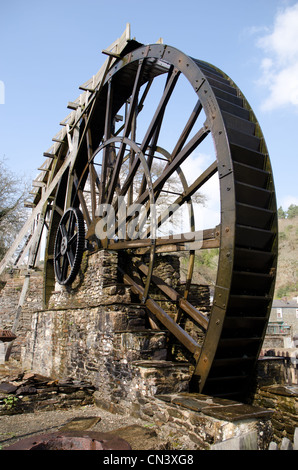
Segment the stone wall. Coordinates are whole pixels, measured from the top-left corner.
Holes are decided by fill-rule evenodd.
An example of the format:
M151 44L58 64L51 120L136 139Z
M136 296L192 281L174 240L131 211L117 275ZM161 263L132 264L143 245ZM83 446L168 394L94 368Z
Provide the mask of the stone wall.
M59 381L72 378L79 381L87 380L96 390L96 403L101 407L117 413L130 413L147 420L166 424L176 434L192 436L193 447L206 448L204 441L209 445L247 433L256 432L263 435L261 448L272 437L270 429L272 408L259 416L251 409L240 409L239 404L228 401L219 401L203 396L189 396L198 408L194 410L178 402L183 394L187 394L191 370L190 365L184 361L183 351L175 350L174 344L169 358L169 335L165 330L152 330L146 311L127 286L122 283L117 269L119 261L117 253L101 251L89 256L85 253L80 274L71 288L58 286L52 294L47 310L41 308L41 278L30 284L37 291L28 293L22 321L30 323L26 339L21 345L21 357L23 368ZM179 284L179 258L159 257L154 273L182 292L184 287ZM209 290L207 286L192 286L192 303L209 314ZM15 301L10 303L6 298L1 319L7 318L6 328L10 326L14 315ZM5 286L6 293L18 292L19 286L13 280ZM164 307L171 313L171 303L163 302ZM193 332L193 326L186 323L186 327ZM162 300L161 292L155 294Z
M115 253L101 251L84 258L80 275L71 288L57 285L50 299L48 309L33 312L30 331L27 336L26 343L22 349L22 361L23 367L54 378L73 377L82 380L87 379L100 391L103 403L123 404L131 402L144 394L166 393L168 391L187 391L190 377L190 365L183 363L178 364L168 361L168 333L163 330L152 330L148 318L146 311L131 292L130 288L122 283L117 268L119 256ZM171 266L168 257L158 259L156 274L165 279L169 277L178 284L179 277L176 272L179 265L175 257Z
M19 320L17 331L17 337L13 344L12 357L20 359L21 349L24 344L25 338L31 326L31 320L33 312L40 311L42 308L42 297L43 279L42 272L38 270L33 272L30 277L29 288L26 295ZM15 319L17 308L25 277L25 273L15 269L11 274L6 274L5 284L3 288L0 292L0 328L5 329L11 329ZM3 356L5 351L5 346L2 345Z
M131 415L153 424L158 425L161 431L167 435L167 440L172 444L172 450L185 444L185 448L189 450L209 450L215 445L222 442L253 434L253 440L251 447L247 446L245 450L266 450L272 438L272 427L270 419L272 412L262 408L243 404L229 400L211 397L206 395L184 392L177 394L173 393L156 395L155 397L145 396L141 397L131 405ZM100 405L101 401L98 397L98 392L95 392L95 401ZM229 446L230 450L236 449L233 444Z
M293 443L294 439L295 430L298 426L298 386L282 385L272 385L268 386L260 387L254 397L254 404L273 411L271 419L273 430L273 436L272 440L277 443L281 443L283 438L287 438Z

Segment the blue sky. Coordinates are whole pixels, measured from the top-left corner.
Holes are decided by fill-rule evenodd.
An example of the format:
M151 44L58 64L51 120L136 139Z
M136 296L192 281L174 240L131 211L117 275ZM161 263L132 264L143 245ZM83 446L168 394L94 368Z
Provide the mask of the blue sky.
M123 33L127 22L131 24L131 36L144 43L155 43L161 36L165 43L173 46L194 57L210 62L223 70L235 81L250 103L260 123L266 139L274 172L278 203L286 209L290 203L298 204L297 174L298 148L298 0L253 0L247 1L223 0L153 0L149 1L135 0L115 0L111 2L99 0L52 0L48 2L41 0L2 0L0 11L0 157L5 156L10 168L31 181L37 175L37 169L44 161L43 153L52 145L51 139L60 130L59 123L68 114L67 103L75 99L80 93L78 87L98 71L106 58L101 52Z

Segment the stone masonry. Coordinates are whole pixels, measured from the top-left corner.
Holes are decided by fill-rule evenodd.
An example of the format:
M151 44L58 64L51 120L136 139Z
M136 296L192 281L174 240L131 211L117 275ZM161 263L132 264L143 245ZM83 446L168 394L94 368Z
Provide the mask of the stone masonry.
M168 333L163 330L151 330L145 309L134 297L129 288L122 283L117 268L118 254L101 251L90 256L85 256L82 266L82 271L71 288L58 286L50 299L48 309L33 312L31 327L22 351L22 362L24 367L50 377L57 378L72 376L82 380L87 378L101 393L102 403L130 403L139 396L172 391L178 392L187 390L190 377L190 365L184 362L174 363L165 360L167 356ZM155 365L152 371L153 360ZM150 373L147 365L150 364Z
M181 441L186 434L194 449L206 449L215 444L232 438L239 439L244 434L260 449L265 448L273 434L270 418L274 410L217 399L189 392L188 386L191 375L191 365L186 359L182 351L177 349L175 343L169 342L169 334L162 329L152 329L145 308L122 281L117 268L119 262L126 262L118 259L118 253L101 251L91 255L85 253L81 271L71 288L57 285L45 310L41 306L41 276L38 282L32 282L31 289L37 289L35 293L28 293L23 319L27 318L27 335L23 329L19 331L22 368L47 377L58 383L64 380L87 381L95 391L94 398L98 407L117 413L128 413L162 426ZM159 257L154 272L178 290L183 288L179 282L179 264L177 258ZM209 291L207 286L194 286L191 294L197 301L197 306L209 315ZM9 308L9 302L2 299L6 303L5 316L8 327L15 307ZM156 291L165 309L171 315L172 305ZM5 286L6 292L19 287L12 281ZM190 330L192 325L186 325Z

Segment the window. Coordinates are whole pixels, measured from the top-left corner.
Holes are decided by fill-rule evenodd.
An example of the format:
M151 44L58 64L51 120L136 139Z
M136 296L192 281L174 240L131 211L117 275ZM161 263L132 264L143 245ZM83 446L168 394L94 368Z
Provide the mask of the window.
M277 308L276 312L278 320L279 319L283 318L282 317L282 308Z

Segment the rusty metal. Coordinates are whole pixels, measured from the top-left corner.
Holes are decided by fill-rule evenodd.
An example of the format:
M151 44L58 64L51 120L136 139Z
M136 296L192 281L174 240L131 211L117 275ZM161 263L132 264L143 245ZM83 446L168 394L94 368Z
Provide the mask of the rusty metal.
M16 339L17 336L9 330L1 329L0 332L0 341L5 342L10 342Z
M78 208L70 208L62 217L59 224L55 241L54 254L54 262L55 274L59 282L63 285L71 284L74 280L79 270L85 245L85 235L83 215Z

